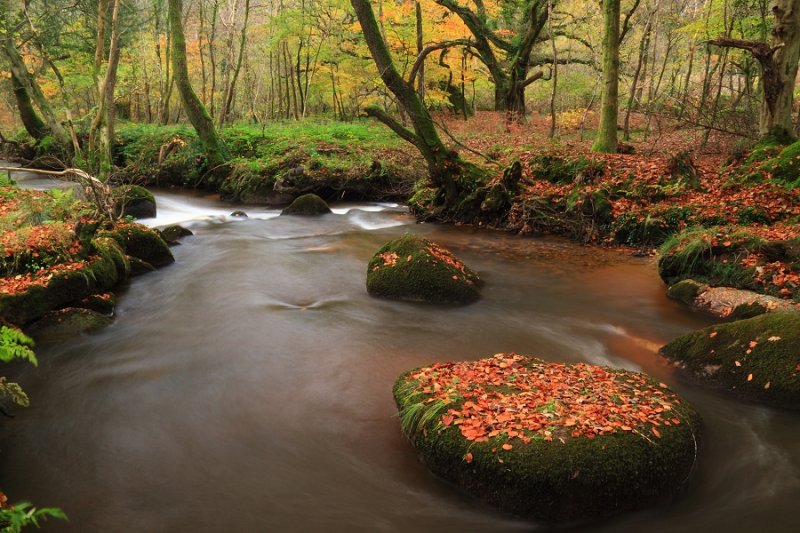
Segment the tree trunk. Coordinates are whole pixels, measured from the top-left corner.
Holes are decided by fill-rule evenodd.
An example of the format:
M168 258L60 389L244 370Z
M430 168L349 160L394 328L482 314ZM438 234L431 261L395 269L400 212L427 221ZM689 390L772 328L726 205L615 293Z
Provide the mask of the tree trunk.
M800 56L800 0L778 0L772 9L776 22L772 30L773 42L772 65L767 66L763 63L764 94L760 115L760 133L763 135L776 128L789 134L793 134L792 115L793 94L798 68L798 60Z
M191 85L189 77L186 56L186 46L181 17L182 11L182 0L168 0L169 9L170 31L172 42L171 56L173 76L186 114L188 119L196 131L204 148L209 166L213 167L225 163L229 158L229 151L217 133L212 120L205 107L197 96Z
M47 126L37 113L31 102L30 96L25 88L12 71L11 76L12 86L17 105L17 108L23 125L27 133L36 140L41 139L49 133Z
M117 73L120 56L119 42L120 38L119 17L119 12L121 0L113 0L111 24L111 41L108 62L105 76L101 82L97 77L97 88L98 100L96 113L89 129L89 153L91 158L98 157L100 176L106 175L111 166L112 158L111 150L114 132L114 122L116 111L114 100L114 95L117 78ZM95 59L99 59L100 63L94 65L98 76L103 60L103 46L99 44L102 37L98 36L97 54ZM105 12L98 13L98 17L105 19ZM106 24L98 22L98 27Z
M413 87L404 80L396 69L385 41L382 37L369 0L350 0L357 16L368 47L384 83L405 109L410 117L414 132L408 129L376 107L367 108L367 113L379 119L403 139L415 145L425 160L427 165L432 185L444 191L444 204L446 208L454 207L459 197L460 189L455 179L464 171L465 166L456 153L447 149L441 140L435 128L433 120Z
M603 4L604 24L603 47L603 93L601 103L601 111L600 124L592 150L598 152L613 153L617 151L618 88L619 78L619 36L620 14L620 0L604 0Z
M229 83L227 84L219 116L219 125L222 126L226 120L232 109L233 97L237 81L242 65L246 43L246 33L248 29L248 25L250 9L250 0L245 0L244 13L244 18L240 38L238 55L235 67Z

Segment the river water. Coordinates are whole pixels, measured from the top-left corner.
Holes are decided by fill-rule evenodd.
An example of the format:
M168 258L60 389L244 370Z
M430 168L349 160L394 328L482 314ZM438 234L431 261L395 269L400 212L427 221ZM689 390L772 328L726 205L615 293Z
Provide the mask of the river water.
M116 323L101 332L38 347L40 367L15 367L13 375L33 398L31 407L0 423L0 487L14 499L63 507L71 522L48 522L43 530L84 532L431 531L529 531L545 527L492 511L428 474L400 432L391 393L393 381L405 370L436 361L474 359L507 350L555 361L585 361L643 370L668 383L700 410L706 424L699 466L687 490L665 505L577 529L589 531L797 531L800 526L800 416L753 405L700 389L675 377L654 352L657 347L678 335L711 323L668 300L651 261L553 239L520 238L469 229L416 224L402 208L386 205L342 206L323 218L277 217L278 212L249 207L247 220L227 216L234 208L206 198L159 192L159 217L151 225L181 222L196 233L174 248L176 264L136 279L119 296ZM450 307L382 301L368 296L365 289L366 262L382 244L411 230L444 244L486 280L482 300L468 307Z

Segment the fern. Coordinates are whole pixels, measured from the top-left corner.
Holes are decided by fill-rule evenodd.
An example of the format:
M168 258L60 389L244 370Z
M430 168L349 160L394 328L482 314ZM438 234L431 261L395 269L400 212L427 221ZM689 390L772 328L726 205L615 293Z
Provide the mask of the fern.
M61 509L55 508L37 508L28 502L21 502L16 504L0 507L0 532L5 533L18 533L22 531L23 527L31 525L38 527L48 518L55 518L63 520L68 520L67 516Z
M0 326L0 361L7 362L17 359L25 360L36 366L38 362L32 349L34 346L34 341L16 328L4 326Z

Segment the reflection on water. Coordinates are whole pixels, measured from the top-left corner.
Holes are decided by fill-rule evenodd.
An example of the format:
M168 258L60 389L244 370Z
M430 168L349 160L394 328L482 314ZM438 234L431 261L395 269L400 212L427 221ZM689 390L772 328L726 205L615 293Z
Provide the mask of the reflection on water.
M598 531L791 531L797 523L800 426L797 415L741 403L679 381L655 354L657 347L680 334L708 323L669 302L649 260L630 258L611 251L581 247L555 239L524 239L460 228L417 225L396 206L349 206L319 219L276 217L278 211L249 207L247 220L228 217L235 208L204 199L159 193L160 216L149 224L184 223L196 233L174 249L177 264L134 280L120 300L116 324L96 334L39 348L40 368L21 368L15 377L30 393L34 405L3 425L0 442L0 486L13 497L63 507L72 519L68 524L47 523L52 531L519 531L540 527L486 509L429 475L401 435L391 395L392 382L402 371L435 361L478 358L502 351L514 351L556 361L587 361L642 370L669 384L698 406L707 424L700 465L689 489L672 503L587 528ZM379 246L409 230L442 242L487 280L483 298L473 305L453 308L370 299L364 285L367 261Z

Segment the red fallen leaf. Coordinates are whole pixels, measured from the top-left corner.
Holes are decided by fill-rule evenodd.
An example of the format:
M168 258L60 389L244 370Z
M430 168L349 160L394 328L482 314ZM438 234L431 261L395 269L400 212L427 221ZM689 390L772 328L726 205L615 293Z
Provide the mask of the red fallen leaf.
M473 460L473 456L471 452L467 452L464 457L466 463L468 464L472 462Z
M506 443L502 445L502 449L507 451L512 449L513 447L514 446L508 443Z
M758 342L756 341L750 341L749 344L749 348L753 348L757 346L758 344Z
M450 426L455 418L451 415L443 415L441 420L443 425L446 426Z
M569 427L573 426L575 425L577 421L573 418L567 418L564 423L564 426Z
M651 429L652 433L657 437L660 438L661 436L660 432L654 427L652 428Z
M453 275L452 278L454 280L458 280L458 276L457 275Z
M770 388L771 382L768 381L764 386L764 388L765 390Z
M747 377L747 381L749 382L753 380L753 375L751 372Z
M709 334L710 339L711 338L713 338L717 336L719 332L715 331Z

